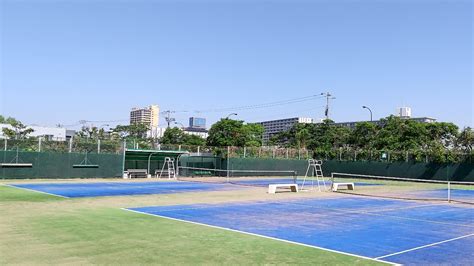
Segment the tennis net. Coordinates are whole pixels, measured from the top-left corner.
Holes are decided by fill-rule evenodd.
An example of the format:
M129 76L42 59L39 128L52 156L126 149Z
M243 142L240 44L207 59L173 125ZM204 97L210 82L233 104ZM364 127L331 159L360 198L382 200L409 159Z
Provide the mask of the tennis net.
M185 167L178 167L178 180L184 181L214 183L224 183L247 186L265 187L270 184L287 183L296 183L297 179L297 175L296 171L288 170L228 170L207 168Z
M335 183L354 183L354 190L339 190L336 192L356 195L377 197L410 200L441 201L464 203L467 204L474 204L474 182L432 180L405 178L344 173L331 173L331 185L333 188Z

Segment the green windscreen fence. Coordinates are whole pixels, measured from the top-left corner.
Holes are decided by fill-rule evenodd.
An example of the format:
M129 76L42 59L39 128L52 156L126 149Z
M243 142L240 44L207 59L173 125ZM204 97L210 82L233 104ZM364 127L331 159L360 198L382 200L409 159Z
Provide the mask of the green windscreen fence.
M2 165L0 168L0 178L5 179L54 178L101 178L118 177L122 175L122 164L123 156L119 154L103 154L91 153L87 154L87 160L85 160L85 153L60 153L38 152L30 152L0 151L0 161ZM78 167L78 165L87 165L94 167ZM32 166L25 167L23 166L30 164Z
M182 156L180 160L180 166L187 167L199 168L216 169L225 169L225 163L226 161L222 158L218 156Z
M408 178L438 180L465 181L474 181L474 164L470 163L445 164L437 163L421 163L399 162L390 163L384 162L345 161L328 160L323 162L323 171L325 176L330 176L332 172L373 175L386 176L392 176ZM250 158L231 158L229 162L229 170L243 170L247 169L258 170L292 170L297 171L298 176L304 176L308 165L306 160L265 159Z

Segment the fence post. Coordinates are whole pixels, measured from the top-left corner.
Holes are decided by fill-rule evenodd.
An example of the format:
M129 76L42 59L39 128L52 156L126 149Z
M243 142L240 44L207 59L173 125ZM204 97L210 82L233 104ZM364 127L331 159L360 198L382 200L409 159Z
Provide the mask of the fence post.
M290 158L289 157L289 150L287 147L286 152L286 159Z
M179 145L178 148L179 151L181 151L181 145Z
M4 146L4 151L7 151L7 140L5 137L4 141L5 139Z
M72 151L72 146L73 138L72 136L69 140L69 153L73 152Z
M200 146L197 147L197 153L199 157L200 155Z
M41 152L42 137L39 137L38 140L38 151Z
M342 147L340 147L339 150L339 161L342 161Z
M357 152L355 149L354 154L354 161L357 161Z
M230 168L229 170L230 161L229 163L230 159L230 146L228 146L227 149L227 164L226 169L227 167L226 171L227 169L226 173L227 171L227 178L229 178L229 172Z
M100 154L100 144L101 142L99 138L97 141L97 153Z
M243 158L246 158L246 148L244 145L243 154Z

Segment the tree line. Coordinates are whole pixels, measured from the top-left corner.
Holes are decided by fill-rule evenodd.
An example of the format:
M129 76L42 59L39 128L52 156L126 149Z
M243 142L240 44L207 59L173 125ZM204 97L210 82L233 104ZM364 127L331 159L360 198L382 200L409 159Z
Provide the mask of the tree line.
M356 123L355 129L339 125L330 120L326 120L321 123L311 124L296 124L288 130L272 136L269 143L262 143L264 128L259 124L246 123L240 120L222 119L211 126L207 139L185 133L182 129L175 127L168 127L161 138L151 138L146 135L150 128L144 124L119 125L106 132L103 128L91 127L84 127L76 133L75 138L84 139L119 140L131 140L146 143L198 146L225 147L229 146L240 147L260 147L264 145L269 146L302 149L321 152L331 152L335 150L345 149L360 150L427 152L441 156L446 151L453 151L467 153L472 153L474 144L474 132L472 128L468 127L460 129L455 124L443 122L425 123L393 116L388 116L377 123L367 122ZM0 116L0 123L6 123L12 125L13 129L3 128L4 135L12 139L25 139L33 131L14 118Z

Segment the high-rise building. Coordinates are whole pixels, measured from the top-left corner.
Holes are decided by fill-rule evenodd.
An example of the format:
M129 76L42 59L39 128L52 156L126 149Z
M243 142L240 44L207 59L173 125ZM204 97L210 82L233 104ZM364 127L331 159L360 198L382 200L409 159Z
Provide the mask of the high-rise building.
M198 128L205 129L206 127L206 120L205 118L191 117L189 119L189 127L192 128Z
M150 105L149 107L141 108L133 108L130 112L130 124L143 124L148 125L151 129L154 128L158 127L159 121L159 106L157 105Z
M287 131L288 130L292 128L295 124L302 123L313 123L313 119L311 118L297 117L296 118L292 118L275 120L262 122L261 122L257 124L261 124L264 128L263 138L263 142L266 143L270 140L271 137L281 132Z
M151 105L144 108L133 108L130 112L130 124L144 124L148 126L149 130L146 136L156 138L161 137L162 133L162 129L159 128L159 114L160 110L158 105Z

